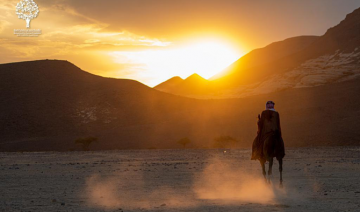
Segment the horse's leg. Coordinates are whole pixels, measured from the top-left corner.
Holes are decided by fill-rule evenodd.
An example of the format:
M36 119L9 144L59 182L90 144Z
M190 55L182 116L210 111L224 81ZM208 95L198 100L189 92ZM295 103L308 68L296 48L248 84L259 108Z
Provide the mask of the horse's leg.
M271 156L269 159L268 177L268 183L270 184L271 183L271 179L270 178L272 174L273 159Z
M279 164L280 179L280 187L283 187L282 170L283 170L282 164L283 166L283 162L282 158L278 158Z
M265 179L266 181L266 177L265 164L266 160L260 159L259 160L262 168L262 172Z

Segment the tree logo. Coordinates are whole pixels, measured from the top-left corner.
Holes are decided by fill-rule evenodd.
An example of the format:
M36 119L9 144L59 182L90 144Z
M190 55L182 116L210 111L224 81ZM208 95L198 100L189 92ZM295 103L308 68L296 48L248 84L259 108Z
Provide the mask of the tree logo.
M36 3L32 0L22 0L17 4L16 9L16 14L17 14L19 19L27 20L26 21L26 27L29 28L30 28L30 21L35 18L36 18L39 12L39 9Z

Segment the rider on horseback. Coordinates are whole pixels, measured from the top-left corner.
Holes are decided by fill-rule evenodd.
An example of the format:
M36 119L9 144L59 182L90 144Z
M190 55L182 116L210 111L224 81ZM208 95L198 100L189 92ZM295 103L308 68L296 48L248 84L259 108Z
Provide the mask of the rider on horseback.
M279 162L280 167L279 168L280 172L282 172L282 160L285 155L285 151L284 144L282 137L281 129L280 124L280 117L278 112L274 108L275 103L272 101L268 101L266 104L266 110L262 111L261 118L259 114L257 123L258 127L257 135L253 143L251 160L259 160L263 168L263 173L265 177L265 162L269 160L269 168L268 175L271 175L271 171L273 159L275 156Z

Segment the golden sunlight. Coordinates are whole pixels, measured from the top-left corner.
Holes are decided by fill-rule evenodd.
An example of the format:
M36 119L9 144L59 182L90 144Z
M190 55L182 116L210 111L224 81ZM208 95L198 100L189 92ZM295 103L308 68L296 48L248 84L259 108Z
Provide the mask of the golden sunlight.
M194 73L196 73L205 78L209 78L217 73L221 71L242 56L244 52L240 52L238 48L234 48L231 44L221 40L209 39L203 39L200 41L195 41L180 45L173 45L160 49L137 51L118 51L110 52L109 55L113 58L115 63L131 65L132 69L138 69L136 70L131 70L133 74L132 78L135 78L144 83L150 86L154 86L174 76L178 76L185 78Z

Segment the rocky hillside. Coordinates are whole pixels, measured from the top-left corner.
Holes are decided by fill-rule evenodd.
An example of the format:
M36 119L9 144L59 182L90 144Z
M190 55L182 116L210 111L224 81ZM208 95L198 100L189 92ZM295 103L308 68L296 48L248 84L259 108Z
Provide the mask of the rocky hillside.
M223 71L210 78L210 80L214 80L237 73L238 72L245 71L248 69L275 61L298 52L304 49L310 45L319 38L316 36L299 36L297 37L289 38L282 41L272 43L267 46L262 48L256 49L245 55L231 65Z

